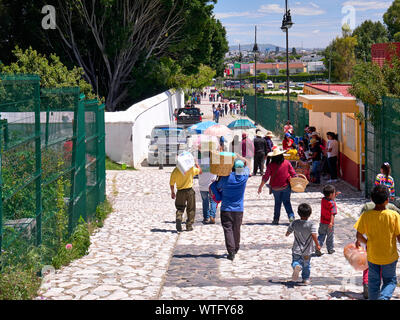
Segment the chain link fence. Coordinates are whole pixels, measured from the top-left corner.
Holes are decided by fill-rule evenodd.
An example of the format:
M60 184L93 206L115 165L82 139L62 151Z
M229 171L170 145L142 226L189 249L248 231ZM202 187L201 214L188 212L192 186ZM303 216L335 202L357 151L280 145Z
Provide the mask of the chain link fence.
M244 100L247 105L247 115L253 120L260 124L266 129L272 131L277 136L283 138L283 128L288 119L287 101L264 98L265 97L257 97L257 118L256 120L255 100L254 95L245 95ZM305 126L309 124L309 111L303 107L302 102L290 101L290 107L289 112L290 120L294 128L295 136L303 136Z
M100 105L97 100L89 101L83 99L78 88L41 89L39 76L0 76L0 222L0 247L2 254L2 265L10 265L24 262L35 249L40 248L41 263L49 264L64 240L71 234L81 216L86 220L95 214L97 205L105 200L105 178L104 105Z
M365 185L366 195L368 198L374 186L374 181L377 174L380 173L380 167L385 162L389 162L392 170L391 174L395 182L400 182L400 160L399 156L400 152L400 99L396 98L384 97L382 106L365 106L365 115L367 120L365 127L365 157L366 161L365 166Z

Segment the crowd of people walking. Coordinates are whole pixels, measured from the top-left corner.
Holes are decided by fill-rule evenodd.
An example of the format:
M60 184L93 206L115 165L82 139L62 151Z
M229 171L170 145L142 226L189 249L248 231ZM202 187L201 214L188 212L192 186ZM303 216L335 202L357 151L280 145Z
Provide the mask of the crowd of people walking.
M172 172L170 182L171 198L175 199L176 213L176 229L182 232L182 215L185 208L187 212L186 231L193 230L195 207L195 193L193 189L193 177L199 174L199 186L202 202L204 224L215 224L217 207L220 206L221 225L223 229L228 259L233 260L240 248L240 232L245 208L244 196L248 179L260 173L261 178L257 193L261 194L266 186L274 198L274 205L272 225L279 225L281 208L283 203L290 224L286 232L286 236L294 235L291 266L293 270L291 281L297 281L301 273L301 285L309 285L311 274L311 258L322 256L324 243L328 254L335 254L334 232L335 228L335 217L339 214L336 199L341 194L334 185L338 180L338 160L339 146L337 134L330 132L326 133L327 142L317 133L315 127L305 126L303 137L296 137L292 124L288 121L283 129L284 138L282 142L282 148L275 146L272 140L273 134L269 131L263 136L258 128L253 140L245 131L241 136L235 135L228 150L236 155L230 175L220 177L211 173L208 166L201 167L197 164L189 172L184 175L176 169ZM396 241L400 242L400 209L394 204L395 196L395 187L390 164L385 161L375 179L375 187L371 193L371 201L363 206L360 211L360 216L354 227L356 233L355 242L356 248L365 245L367 254L368 268L363 271L363 294L366 299L390 299L397 285L396 268L398 257ZM300 219L296 219L291 202L291 180L299 175L290 161L284 158L284 154L296 149L301 162L311 162L311 178L314 186L321 185L321 173L328 173L329 177L322 189L319 226L309 220L312 213L311 206L306 202L299 205L296 211ZM217 106L213 105L214 119L218 122L220 112L227 116L227 104ZM178 190L175 195L175 184Z

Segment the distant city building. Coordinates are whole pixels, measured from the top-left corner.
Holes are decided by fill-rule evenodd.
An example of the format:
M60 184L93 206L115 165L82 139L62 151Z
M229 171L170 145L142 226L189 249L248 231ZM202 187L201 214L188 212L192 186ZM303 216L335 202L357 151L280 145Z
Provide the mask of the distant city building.
M276 46L275 50L275 54L279 54L279 50L280 51L278 46L277 48Z
M280 75L279 71L282 70L286 70L286 63L257 63L257 74L264 73L268 75ZM289 63L289 73L291 74L295 74L302 73L307 71L306 65L300 62L292 62L294 63ZM250 74L254 75L254 64L250 64Z
M300 58L301 61L305 63L310 62L315 62L320 61L325 57L315 54L309 54L311 55L307 55Z
M326 68L323 62L324 61L316 61L314 62L307 62L306 65L308 74L309 73L322 73L327 70L326 69Z
M397 56L399 56L400 58L400 43L382 43L378 44L373 44L371 48L372 58L372 62L376 63L382 67L383 66L385 61L391 61L392 54L390 51L390 47L391 45L395 47L396 49Z

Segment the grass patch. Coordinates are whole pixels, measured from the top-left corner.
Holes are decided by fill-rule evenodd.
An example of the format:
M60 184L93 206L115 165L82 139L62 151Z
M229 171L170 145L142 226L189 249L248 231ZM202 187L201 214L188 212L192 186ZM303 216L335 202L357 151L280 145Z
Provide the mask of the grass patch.
M128 165L122 165L117 163L113 161L107 157L106 156L106 160L105 167L106 165L106 170L136 170L135 168L127 166Z

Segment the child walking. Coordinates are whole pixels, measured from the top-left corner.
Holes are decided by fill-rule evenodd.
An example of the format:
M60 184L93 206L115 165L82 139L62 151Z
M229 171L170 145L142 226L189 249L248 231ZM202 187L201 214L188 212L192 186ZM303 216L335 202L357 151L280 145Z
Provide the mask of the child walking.
M337 213L337 208L335 200L336 196L342 193L336 191L335 187L331 185L326 185L323 190L324 197L321 201L321 216L319 228L318 233L318 239L320 247L322 247L326 238L326 244L329 255L335 253L334 246L334 218ZM321 251L318 248L315 253L318 257L322 255Z
M379 185L374 187L371 193L371 198L375 205L374 209L363 213L354 226L357 231L356 247L360 247L361 243L367 245L368 277L368 296L369 300L390 300L397 285L396 272L396 268L398 257L396 239L400 243L400 217L397 212L385 208L389 202L390 192L387 186ZM368 236L365 239L364 235Z
M292 269L293 267L292 281L297 281L300 271L302 271L302 284L307 286L310 282L310 266L311 254L314 250L313 245L314 243L318 251L320 248L317 237L317 228L314 222L308 220L312 212L310 205L304 203L299 205L298 209L298 213L301 219L297 219L290 223L286 235L287 237L294 231L294 241L292 249Z

